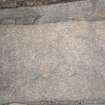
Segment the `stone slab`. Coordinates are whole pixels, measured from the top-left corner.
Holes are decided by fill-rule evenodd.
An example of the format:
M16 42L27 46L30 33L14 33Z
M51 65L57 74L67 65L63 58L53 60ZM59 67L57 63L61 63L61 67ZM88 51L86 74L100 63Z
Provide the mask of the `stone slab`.
M4 7L9 8L16 8L16 0L0 0L0 8L6 8Z
M98 0L96 4L96 8L95 12L97 16L102 17L104 17L105 15L105 1L103 0Z
M1 9L0 12L0 24L39 24L48 23L65 22L71 20L79 20L94 21L105 20L105 0L94 0L96 1L91 0L87 0L85 1L78 1L74 2L64 3L53 5L48 6L32 7L26 7L11 9Z
M0 0L0 8L15 8L20 7L31 6L35 6L48 5L53 4L60 3L64 2L62 3L67 2L82 1L80 0Z
M56 102L52 101L39 101L41 102L35 102L30 104L16 103L12 103L7 105L105 105L105 104L93 104L95 103L91 104L88 104L84 103L84 104L73 102L66 102L68 101L64 102L58 101L60 102L54 101Z
M105 21L96 21L92 22L82 21L68 21L70 22L58 23L54 24L54 23L39 25L30 25L26 26L20 25L17 26L13 25L0 25L0 103L17 102L31 102L37 100L66 100L100 100L96 103L104 101L99 101L105 99Z
M32 7L26 7L11 9L1 9L0 12L0 24L38 24L47 23L64 22L71 20L95 20L93 21L98 20L103 20L105 18L104 14L103 17L100 17L96 14L94 9L92 8L95 8L92 1L91 0L87 0L85 1L78 1L74 2L64 3L53 5L48 6ZM7 20L7 23L6 22Z

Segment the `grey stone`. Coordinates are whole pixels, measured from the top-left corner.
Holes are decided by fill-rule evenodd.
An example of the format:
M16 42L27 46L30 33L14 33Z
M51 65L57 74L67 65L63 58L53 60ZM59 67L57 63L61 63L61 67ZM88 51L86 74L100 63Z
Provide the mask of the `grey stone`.
M13 8L27 6L33 6L46 5L59 3L66 2L71 2L78 1L82 1L80 0L0 0L0 8Z
M26 105L28 104L18 103L11 103L9 104L7 105Z
M17 19L15 20L15 24L19 24L28 25L26 24L30 25L28 24L33 24L35 19L33 18L20 18L22 19Z
M96 4L96 12L95 10L96 15L100 17L104 17L105 19L105 0L98 0Z
M45 101L39 101L31 102L27 103L26 105L80 105L80 103L77 103L80 101L56 101L58 100L54 101L50 101L52 100L47 101L43 100ZM21 103L11 103L9 104L7 105L25 105L25 104Z
M4 20L4 21L9 18L10 19L16 20L19 22L17 23L23 24L27 19L30 20L33 18L35 19L35 23L41 24L44 23L49 23L60 22L72 20L87 20L91 19L96 20L98 18L94 11L93 12L92 6L93 6L91 1L89 0L85 0L87 1L79 1L75 2L65 3L54 5L46 6L36 7L30 8L32 7L27 7L12 9L4 9L0 10L0 20ZM102 19L101 16L100 19Z
M25 26L21 25L17 26L7 25L0 25L0 84L0 103L23 102L25 103L30 102L37 100L76 100L98 100L97 103L105 99L105 41L105 21L96 21L92 22L80 21L68 21L70 22L58 23L54 24L32 25Z
M16 7L16 0L0 0L0 8L6 8L4 7L8 8L12 8Z
M105 1L103 0L88 0L84 1L80 1L74 2L64 3L53 5L48 6L32 7L26 7L10 9L1 9L0 12L0 22L2 25L2 21L15 20L17 24L39 24L48 23L65 22L71 20L78 20L95 21L100 21L105 20ZM7 22L7 24L14 24L11 22ZM33 20L34 18L34 22Z
M81 105L86 105L84 104L88 105L90 105L94 104L92 105L99 104L104 105L105 104L105 100L100 98L98 99L94 99L84 100L86 99L82 100L81 99L81 103L80 101Z
M3 19L1 20L0 21L1 23L0 24L6 25L7 24L15 24L15 20L13 19Z
M90 0L86 0L88 1L82 1L67 3L55 5L53 5L42 8L42 11L40 11L40 15L42 16L39 21L41 23L51 22L54 23L52 22L66 21L74 19L74 20L78 19L77 20L81 19L85 20L87 17L90 18L94 15L94 12L92 10L92 2L91 4Z

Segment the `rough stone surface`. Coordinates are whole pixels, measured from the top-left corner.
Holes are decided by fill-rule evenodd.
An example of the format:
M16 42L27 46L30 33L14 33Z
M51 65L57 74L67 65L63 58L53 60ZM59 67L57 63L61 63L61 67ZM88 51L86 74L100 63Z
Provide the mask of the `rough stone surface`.
M0 12L0 23L2 24L6 23L4 24L11 24L15 23L13 22L14 20L16 24L18 23L22 24L26 22L27 24L27 19L29 24L35 23L39 24L44 23L53 22L51 23L62 21L67 21L72 19L76 19L80 20L82 19L84 20L93 18L94 17L92 16L97 17L93 15L95 14L94 12L92 8L94 8L91 6L93 6L91 2L89 1L91 0L86 0L88 1L81 1L69 3L65 3L54 5L49 6L33 7L34 8L29 7L12 9L1 9ZM8 21L10 22L5 22L3 21Z
M28 7L9 9L0 9L0 24L4 24L0 26L0 105L4 104L7 105L96 105L105 105L105 0L94 0L78 1L77 2L65 3L54 5L49 6L33 7ZM2 8L7 7L17 7L17 2L7 0L5 1L2 0L3 5L0 0L0 6L2 5ZM33 5L33 0L28 2L19 0L18 5L21 6ZM15 24L13 25L5 25L7 24ZM39 24L37 26L31 24ZM61 23L55 23L59 21ZM16 23L19 26L15 26ZM24 25L28 25L30 26L22 26ZM46 23L48 24L41 24Z
M28 104L18 103L11 103L9 104L7 105L26 105Z
M16 0L0 0L0 8L6 8L4 7L9 8L12 7L10 8L16 7Z
M67 21L73 18L74 19L78 18L78 19L91 16L93 15L92 6L91 2L89 1L80 1L82 2L68 3L60 4L48 6L36 7L32 7L34 8L29 7L13 9L6 9L0 10L0 23L3 24L4 24L4 21L10 20L10 21L12 20L17 22L14 23L18 24L16 23L24 24L25 22L27 23L26 19L27 20L31 20L33 17L33 21L29 21L28 23L35 23L39 24L40 22L40 24L50 22L52 22ZM9 24L7 21L7 23L5 22L5 24ZM12 24L11 21L10 24Z
M105 105L105 103L88 103L90 104L85 103L81 103L81 101L38 101L40 102L27 103L28 104L18 103L12 103L7 105Z
M57 3L65 2L69 2L73 1L71 2L76 1L81 1L79 0L0 0L0 8L11 8L15 7L16 9L16 7L29 6L34 6L45 5Z
M98 0L98 2L96 4L96 11L95 11L97 15L97 16L105 18L105 1L103 0Z
M85 1L80 1L67 3L63 3L54 5L47 6L33 7L26 7L11 9L1 9L0 12L0 24L37 24L48 23L65 22L71 20L81 20L94 21L99 20L97 21L105 20L105 0L94 0L96 1L91 0L87 0Z
M82 100L86 99L90 100L95 99L101 99L101 100L105 99L105 21L96 21L92 22L80 21L70 21L68 22L62 23L38 25L36 27L35 25L21 26L22 25L17 26L11 25L12 26L1 25L0 28L0 103L11 102L29 102L37 100Z

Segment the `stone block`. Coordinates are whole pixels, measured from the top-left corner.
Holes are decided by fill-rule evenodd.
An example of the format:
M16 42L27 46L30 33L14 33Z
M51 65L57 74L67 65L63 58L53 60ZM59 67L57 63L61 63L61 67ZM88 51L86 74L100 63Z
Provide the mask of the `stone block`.
M18 102L23 103L32 102L36 100L49 100L53 101L58 100L76 100L78 101L86 99L87 100L99 100L97 99L104 100L105 98L105 64L104 66L105 60L105 21L96 21L92 22L82 21L69 21L69 22L38 25L27 25L29 26L20 25L16 26L12 25L8 26L4 25L0 25L0 84L0 103L5 103ZM97 101L98 103L103 101Z
M81 1L70 3L65 3L54 5L47 6L35 7L27 7L12 9L4 9L0 10L0 20L5 20L9 18L9 19L13 19L17 21L19 22L17 23L23 24L25 22L25 18L27 24L27 20L31 20L32 18L35 19L34 24L36 23L40 24L44 23L48 23L63 22L71 20L85 20L92 18L93 18L94 12L92 10L92 3L88 0L86 1ZM24 19L24 22L23 21Z
M102 17L105 19L105 0L98 0L96 4L96 12L97 16Z
M0 8L11 8L16 7L16 0L1 0L0 3Z

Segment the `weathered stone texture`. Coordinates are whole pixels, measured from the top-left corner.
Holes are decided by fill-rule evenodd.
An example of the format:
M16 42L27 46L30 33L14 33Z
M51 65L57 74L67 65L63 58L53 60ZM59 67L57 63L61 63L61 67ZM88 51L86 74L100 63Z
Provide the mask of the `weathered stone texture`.
M29 6L34 6L45 5L57 3L64 2L78 1L81 1L79 0L0 0L0 8L11 8L16 7Z
M19 105L16 103L26 103L29 105L75 105L94 104L92 103L99 104L97 103L105 104L105 42L105 0L88 0L86 1L81 1L70 3L66 3L48 6L36 7L30 8L30 7L10 9L4 9L0 10L0 24L4 24L6 25L0 25L0 104L8 103L17 102L11 105ZM5 24L17 24L19 25L8 25ZM14 7L17 5L15 1L14 3ZM40 24L38 25L28 25L30 24ZM70 100L74 100L72 104ZM61 22L59 23L53 24L56 22ZM24 24L29 26L23 26L23 24ZM45 22L47 24L41 24ZM46 101L39 101L44 100ZM34 102L36 103L29 103Z
M56 5L47 6L37 7L30 8L28 7L24 8L10 9L6 9L0 10L0 22L1 24L5 24L7 23L3 21L8 21L7 24L12 24L12 20L17 22L14 23L18 24L17 23L23 24L27 24L27 20L26 22L27 19L29 24L42 23L52 22L53 23L62 21L75 20L88 20L94 17L92 16L94 16L96 20L97 17L95 13L92 8L94 8L91 6L93 6L91 2L88 0L86 1L81 1L73 3L64 3Z
M1 9L0 12L0 24L37 24L48 23L65 22L71 20L79 20L94 21L105 20L105 1L103 0L99 0L95 1L91 0L88 0L84 1L80 1L67 3L63 3L54 5L47 6L33 7L26 7L11 9Z
M0 86L0 103L9 102L28 102L36 100L73 100L96 99L105 99L105 41L105 21L88 22L84 21L68 21L70 22L51 24L40 25L34 26L36 25L22 26L5 26L1 25L0 28Z
M105 1L103 0L98 0L97 4L96 5L96 13L99 17L103 17L105 20Z
M14 0L0 0L0 8L9 8L12 7L10 8L16 7L16 1Z

